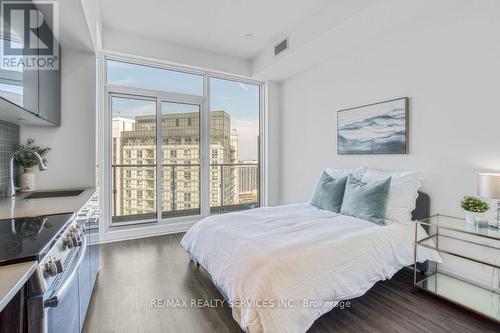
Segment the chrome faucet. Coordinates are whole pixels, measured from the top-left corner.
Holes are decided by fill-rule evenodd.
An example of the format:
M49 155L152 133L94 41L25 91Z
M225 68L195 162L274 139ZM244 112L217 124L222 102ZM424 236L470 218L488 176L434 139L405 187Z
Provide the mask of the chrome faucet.
M10 160L9 179L9 186L8 190L7 197L11 198L15 198L16 192L16 190L14 182L14 158L20 153L30 153L36 156L39 162L38 164L39 166L39 170L42 171L47 169L47 165L43 162L43 158L34 150L28 149L21 149L14 152L11 156Z

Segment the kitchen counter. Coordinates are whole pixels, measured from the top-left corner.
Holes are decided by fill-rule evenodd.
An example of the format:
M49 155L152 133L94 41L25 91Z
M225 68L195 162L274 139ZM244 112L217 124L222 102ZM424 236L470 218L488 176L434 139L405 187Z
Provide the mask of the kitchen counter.
M38 264L36 261L27 262L21 263L4 266L0 266L0 310L1 312L4 308L23 286L33 273L35 270Z
M29 193L18 194L16 198L13 200L9 198L0 198L0 219L23 217L28 217L44 215L56 214L74 212L78 211L92 196L96 192L96 188L86 188L84 192L77 196L56 197L46 198L24 199ZM65 189L43 190L44 191L75 190L75 187L70 189Z

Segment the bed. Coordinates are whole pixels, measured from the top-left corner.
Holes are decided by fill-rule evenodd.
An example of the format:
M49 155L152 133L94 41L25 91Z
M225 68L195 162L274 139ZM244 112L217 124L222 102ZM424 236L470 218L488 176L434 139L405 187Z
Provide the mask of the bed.
M340 302L361 296L378 281L390 278L400 269L413 263L413 239L415 223L390 223L384 227L356 218L318 209L308 203L257 209L208 217L194 225L186 234L181 242L191 259L203 267L210 275L214 283L231 307L234 319L245 332L305 332L318 317L334 308ZM420 262L441 260L435 251L419 251L416 259ZM428 208L418 203L414 214L424 214ZM426 236L424 229L418 229L419 238Z

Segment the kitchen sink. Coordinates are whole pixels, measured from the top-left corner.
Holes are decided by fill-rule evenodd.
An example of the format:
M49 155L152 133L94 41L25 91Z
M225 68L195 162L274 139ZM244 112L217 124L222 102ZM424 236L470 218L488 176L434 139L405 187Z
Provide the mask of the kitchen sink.
M77 196L81 194L85 190L81 189L77 189L79 190L68 190L46 191L41 191L32 193L23 198L26 199L30 199L45 198L64 197L73 196Z

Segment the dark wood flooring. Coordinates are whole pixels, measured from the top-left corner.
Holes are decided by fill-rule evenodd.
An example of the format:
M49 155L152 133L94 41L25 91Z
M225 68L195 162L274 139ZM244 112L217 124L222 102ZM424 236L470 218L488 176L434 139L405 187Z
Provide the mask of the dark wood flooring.
M232 317L230 308L226 306L206 307L202 308L190 307L182 308L152 307L152 299L177 299L190 301L191 299L216 300L223 299L205 271L189 261L185 252L179 244L182 234L176 234L107 244L102 246L101 271L98 277L84 327L84 332L179 332L183 333L200 332L242 332ZM402 270L390 280L377 283L366 295L352 301L351 307L342 310L337 308L318 319L308 332L454 332L500 332L500 327L493 323L426 294L419 293L415 294L410 291L412 276L410 271Z

